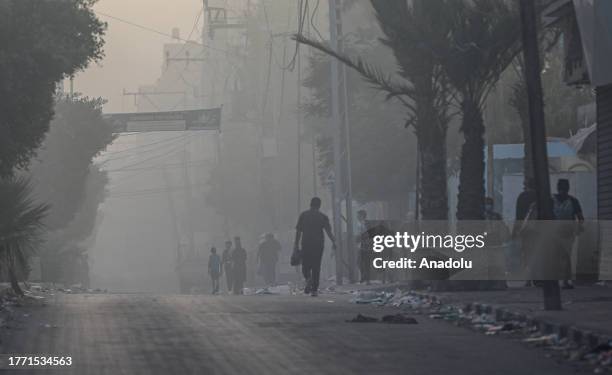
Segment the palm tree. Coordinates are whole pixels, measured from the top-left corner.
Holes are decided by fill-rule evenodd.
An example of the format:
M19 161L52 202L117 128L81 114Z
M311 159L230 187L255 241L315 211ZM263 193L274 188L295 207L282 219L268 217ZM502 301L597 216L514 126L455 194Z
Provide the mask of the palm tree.
M22 178L0 179L0 264L8 276L12 287L16 294L24 295L18 283L19 278L27 268L27 262L30 255L34 252L39 241L43 226L42 222L48 211L49 207L45 204L38 204L31 198L31 190L28 179Z
M519 13L514 4L505 0L463 0L455 2L453 10L454 15L451 29L449 53L443 57L445 71L451 83L459 94L459 102L462 115L461 130L464 136L464 142L461 153L461 162L457 214L457 219L480 220L484 218L484 200L485 196L484 179L485 166L484 161L484 140L485 126L483 116L483 108L488 94L498 81L501 74L512 62L520 51L520 40L521 34Z
M361 74L369 83L387 93L387 99L395 98L401 101L408 111L407 126L413 126L417 136L420 155L420 202L422 218L426 220L446 220L448 216L448 205L446 179L446 136L449 119L448 109L451 98L450 88L439 60L439 54L447 48L451 14L451 4L457 0L415 0L410 3L405 0L370 0L385 38L380 40L392 50L398 64L397 76L386 74L359 58L353 58L340 54L323 44L300 35L294 36L297 41L317 49L335 58Z

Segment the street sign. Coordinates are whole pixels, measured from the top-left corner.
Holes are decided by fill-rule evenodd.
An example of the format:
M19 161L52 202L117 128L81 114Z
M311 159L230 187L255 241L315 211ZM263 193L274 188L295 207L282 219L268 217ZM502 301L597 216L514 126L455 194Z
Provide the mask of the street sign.
M133 132L177 131L219 130L220 130L221 114L221 107L216 108L196 110L156 112L121 113L103 115L103 117L112 123L114 133Z

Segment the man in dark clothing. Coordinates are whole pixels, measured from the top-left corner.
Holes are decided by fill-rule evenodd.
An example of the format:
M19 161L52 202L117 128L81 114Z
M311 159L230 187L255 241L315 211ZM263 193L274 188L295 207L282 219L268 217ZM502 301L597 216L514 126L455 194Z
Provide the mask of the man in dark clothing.
M562 270L567 277L571 277L571 257L576 235L580 233L584 219L582 209L578 199L569 194L570 185L568 179L558 179L557 188L558 193L554 195L553 208L555 219L561 221L558 226L559 242L561 249ZM562 285L566 289L572 289L573 286L567 278Z
M246 280L246 271L247 253L245 249L241 246L241 241L240 237L235 237L234 242L234 249L232 250L231 257L232 278L233 286L233 294L238 295L243 294L244 283Z
M262 275L266 284L269 285L275 285L276 267L281 249L281 245L274 237L273 233L267 233L265 236L265 240L260 244L257 255L257 260L259 264Z
M517 198L516 205L516 212L514 225L512 231L512 238L520 240L520 263L523 269L529 274L533 265L533 252L530 250L537 239L537 233L528 228L527 221L536 219L531 215L534 215L535 206L537 199L535 188L535 181L531 178L527 178L524 182L524 189ZM532 286L531 281L527 281L527 286Z
M490 197L485 197L485 219L487 223L487 244L499 246L506 242L509 236L509 232L505 224L504 224L502 215L495 211L494 206L494 200Z
M225 247L223 251L221 259L222 261L223 271L225 273L227 288L228 293L232 291L233 286L232 279L231 260L232 246L232 242L228 240L225 243Z
M320 198L314 197L311 201L309 210L305 211L300 214L296 228L294 251L299 251L301 243L302 263L302 272L306 281L305 294L311 294L314 298L318 295L321 261L324 248L324 231L332 242L333 249L335 250L335 239L332 233L329 218L324 214L320 212L321 202Z
M531 208L534 203L536 202L537 198L533 179L527 178L524 183L524 190L519 195L516 202L516 221L520 221L525 219Z
M508 270L513 271L517 267L513 267L512 259L506 263L507 258L501 258L503 247L509 237L509 231L504 222L502 215L495 211L494 206L494 200L490 197L485 197L485 216L488 252L486 252L487 260L487 271L490 276L497 275L501 275L507 272ZM507 287L506 281L500 280L490 280L482 285L495 290L506 289Z

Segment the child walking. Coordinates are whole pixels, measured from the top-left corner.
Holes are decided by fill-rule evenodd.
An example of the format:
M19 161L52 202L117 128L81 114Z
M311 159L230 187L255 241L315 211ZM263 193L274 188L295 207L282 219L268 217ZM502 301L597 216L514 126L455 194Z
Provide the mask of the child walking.
M208 266L208 273L212 280L213 291L211 292L214 294L219 294L219 281L222 271L222 265L220 256L218 255L215 247L211 247L211 253L209 257Z

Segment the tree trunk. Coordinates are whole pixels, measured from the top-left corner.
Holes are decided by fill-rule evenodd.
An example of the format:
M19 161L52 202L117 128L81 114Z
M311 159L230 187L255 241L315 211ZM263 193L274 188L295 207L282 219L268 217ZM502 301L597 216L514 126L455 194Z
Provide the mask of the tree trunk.
M447 128L446 124L441 124L432 105L427 106L421 105L419 108L419 112L417 127L418 145L420 153L420 198L419 202L421 211L420 217L424 220L448 220L448 206L446 161L446 136Z
M523 169L525 185L527 185L529 180L533 181L534 177L535 178L533 170L533 162L531 141L531 137L529 133L529 121L528 116L525 119L521 118L521 124L524 137L524 150Z
M20 286L19 285L17 277L15 273L14 264L12 261L10 261L7 268L8 269L8 273L10 284L13 290L16 294L20 296L24 296L24 294Z
M509 103L514 109L519 117L523 137L524 147L523 169L525 184L529 179L533 180L534 177L532 161L532 157L531 142L529 126L529 112L527 96L527 91L524 74L519 74L519 81L513 85L511 98L510 98Z
M485 196L484 175L485 171L484 154L484 134L485 130L482 112L476 101L470 98L465 98L462 104L462 108L463 116L461 129L464 136L464 143L462 147L457 213L457 220L484 220L484 200Z
M529 180L533 180L535 176L534 177L532 158L532 149L529 122L529 114L527 89L524 76L521 76L522 81L520 85L520 91L516 91L515 94L518 97L515 99L518 104L518 108L516 108L520 119L522 129L524 145L524 175L525 183Z

